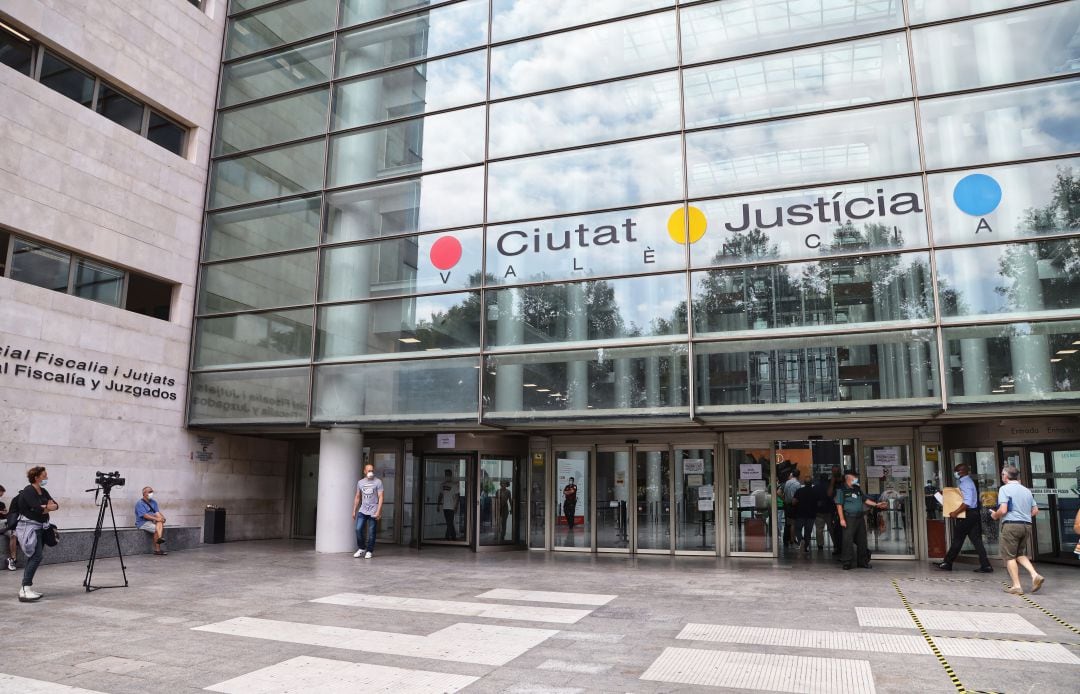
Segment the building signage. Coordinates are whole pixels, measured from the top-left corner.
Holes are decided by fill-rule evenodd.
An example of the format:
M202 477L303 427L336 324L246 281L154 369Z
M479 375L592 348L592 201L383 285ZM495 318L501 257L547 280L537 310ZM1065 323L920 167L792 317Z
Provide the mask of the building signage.
M953 191L953 199L958 209L970 216L980 218L975 228L976 235L982 232L994 232L985 217L995 211L1001 203L1003 195L1000 185L994 178L986 174L978 173L967 175L955 184Z
M191 454L191 459L197 462L202 462L206 463L213 462L217 457L217 441L216 436L210 435L195 435L195 447Z
M62 384L92 391L108 391L127 395L132 397L176 401L175 379L150 371L141 370L116 364L83 359L66 354L34 349L21 345L1 345L0 350L0 375L15 379Z
M456 445L456 434L452 433L441 433L437 435L437 449L453 449Z

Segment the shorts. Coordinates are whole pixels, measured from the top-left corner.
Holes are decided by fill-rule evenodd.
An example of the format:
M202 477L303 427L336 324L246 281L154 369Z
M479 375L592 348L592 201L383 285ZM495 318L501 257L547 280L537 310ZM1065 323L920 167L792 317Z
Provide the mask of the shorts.
M1006 560L1012 560L1020 556L1030 556L1032 545L1032 525L1027 523L1004 523L1001 527L999 537L1000 553L1002 558Z
M148 532L152 534L156 532L156 524L153 522L145 521L139 525L138 529Z

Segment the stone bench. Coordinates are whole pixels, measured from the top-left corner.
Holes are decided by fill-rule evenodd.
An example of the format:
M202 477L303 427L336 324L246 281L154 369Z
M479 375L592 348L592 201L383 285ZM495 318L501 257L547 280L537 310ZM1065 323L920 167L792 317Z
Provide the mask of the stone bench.
M79 528L67 529L61 528L60 541L56 547L46 547L43 564L51 564L69 562L84 562L89 559L94 533L94 528ZM166 541L165 550L170 552L198 547L202 542L202 528L195 526L166 526L165 537ZM143 554L151 554L153 550L152 535L144 531L130 527L118 528L120 544L124 556ZM117 556L116 541L112 529L108 528L102 531L97 554L98 559ZM17 562L20 568L24 566L25 558L20 547ZM2 553L6 558L7 552L4 546Z

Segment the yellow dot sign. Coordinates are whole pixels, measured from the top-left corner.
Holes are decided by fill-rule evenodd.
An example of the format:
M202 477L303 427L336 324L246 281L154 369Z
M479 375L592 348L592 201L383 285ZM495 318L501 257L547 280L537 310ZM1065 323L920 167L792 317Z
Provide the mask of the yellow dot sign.
M700 240L705 234L707 226L707 220L705 214L699 209L693 206L685 208L680 208L673 212L668 221L668 234L677 243L685 245L687 241L687 232L689 232L689 243L693 244ZM687 211L690 217L687 223Z

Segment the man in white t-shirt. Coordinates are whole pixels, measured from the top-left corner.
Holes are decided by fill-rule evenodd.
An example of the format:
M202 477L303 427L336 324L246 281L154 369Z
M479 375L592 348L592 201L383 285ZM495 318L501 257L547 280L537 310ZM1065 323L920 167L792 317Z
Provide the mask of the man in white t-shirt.
M374 467L371 463L364 466L365 477L358 481L354 502L353 518L356 523L356 535L358 550L354 553L354 557L358 558L362 556L367 559L372 559L376 538L377 524L381 514L384 496L383 482L375 476Z
M455 522L455 517L459 502L458 483L453 478L453 474L450 469L446 469L444 479L440 487L437 504L437 510L442 511L446 525L445 540L456 541L457 537Z

